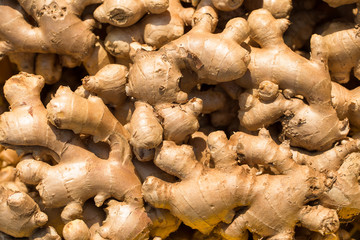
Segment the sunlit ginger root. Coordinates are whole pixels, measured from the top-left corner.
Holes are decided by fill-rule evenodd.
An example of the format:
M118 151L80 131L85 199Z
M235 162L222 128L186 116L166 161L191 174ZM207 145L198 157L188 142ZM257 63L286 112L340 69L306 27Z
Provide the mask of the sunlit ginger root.
M125 101L126 97L125 90L126 78L128 73L128 69L124 66L119 64L109 64L99 70L95 75L91 76L87 76L82 79L83 87L88 91L95 94L103 100L105 104L110 104L114 106L119 106Z
M130 48L130 44L134 41L147 44L154 47L159 48L171 41L180 37L184 34L184 26L191 25L192 17L194 12L193 8L183 8L179 0L169 0L169 8L163 13L155 15L149 15L136 24L126 28L118 28L110 27L107 32L108 32L104 42L107 51L117 58L129 59Z
M0 231L5 233L14 237L29 237L35 229L45 225L48 220L48 218L46 214L40 211L39 207L36 203L30 196L23 192L16 191L10 190L0 185L0 209L1 213L0 218Z
M146 211L152 223L150 227L150 236L156 238L154 237L159 237L162 239L164 239L170 235L170 233L175 232L178 228L182 222L178 218L174 216L166 209L154 208L148 205L146 207ZM137 172L142 182L149 176L154 176L163 180L170 182L175 182L177 178L163 171L156 166L152 161L142 162L132 159Z
M93 50L96 39L95 35L91 32L91 27L87 22L80 19L80 15L86 6L98 1L72 1L70 2L62 0L49 3L43 0L39 1L25 0L14 1L8 0L2 0L0 3L0 11L4 13L0 18L2 25L0 29L0 55L4 55L12 52L39 53L54 53L66 56L76 61L81 61L90 55ZM25 19L25 12L30 15L36 23L36 27L28 23ZM79 33L74 35L74 32Z
M346 140L342 140L340 144L335 145L334 147L326 151L320 152L311 152L305 151L301 149L293 148L291 150L293 158L298 164L305 165L309 166L315 170L320 172L324 172L328 173L332 171L337 171L343 163L347 156L354 152L360 151L360 140L348 139Z
M159 104L154 108L150 105L144 102L139 101L135 102L135 110L130 121L129 128L130 136L130 143L133 147L133 150L139 161L147 161L152 160L154 149L164 140L171 140L180 143L186 141L191 134L198 130L199 126L197 118L201 111L202 105L202 100L197 98L193 98L185 104L171 104L169 103ZM182 125L177 123L182 122Z
M166 11L169 6L169 0L135 0L131 1L123 0L97 0L97 2L104 2L95 10L94 15L95 19L103 23L108 23L115 26L120 27L125 27L130 26L134 24L148 12L154 14L159 14Z
M216 89L211 88L211 89L206 90L202 91L195 89L194 89L190 92L188 96L191 98L196 97L196 98L200 98L202 101L203 105L201 113L204 114L208 114L216 111L225 108L226 104L229 99L227 98L225 93Z
M283 126L282 133L284 137L290 140L290 145L304 148L308 150L314 150L323 151L329 149L337 141L345 138L349 131L348 119L340 120L335 110L331 106L324 108L321 106L305 104L303 100L296 98L285 98L286 91L279 93L276 86L271 82L265 81L260 84L261 90L253 89L239 95L239 103L240 109L238 117L242 126L251 131L255 131L260 128L268 126L280 120ZM322 128L322 132L317 130Z
M308 202L316 199L329 188L324 184L327 177L306 166L297 165L292 159L290 149L286 144L278 145L273 141L267 131L262 130L259 136L252 136L238 131L228 140L223 132L210 133L208 142L215 168L209 168L196 161L192 147L185 145L178 146L169 141L164 141L162 146L158 148L154 163L163 170L182 179L175 184L166 182L155 177L148 177L143 186L144 199L155 207L169 209L171 213L179 218L187 225L205 234L209 234L218 223L223 222L230 224L234 216L234 208L242 206L248 206L247 210L235 219L245 219L244 223L236 226L239 239L243 239L247 229L258 234L262 237L268 237L287 236L290 240L294 233L294 227L299 222L305 227L317 232L328 233L336 231L340 225L335 211L322 207L305 205ZM245 160L256 161L274 166L280 173L280 175L269 175L265 174L259 176L245 165L237 166L237 154L244 156ZM227 226L223 226L222 235L227 236ZM317 214L321 214L321 220L311 218ZM292 190L296 184L297 191ZM280 197L285 201L279 201Z
M1 134L1 143L16 148L21 148L36 155L45 152L52 155L59 163L51 166L44 162L29 159L21 162L17 165L20 179L28 184L36 185L43 203L47 207L60 207L65 206L62 216L64 221L72 220L81 216L82 204L88 199L95 197L95 202L98 207L108 198L113 197L124 202L142 206L141 185L140 181L135 174L131 159L131 151L127 141L126 131L117 121L99 98L93 97L88 100L74 94L67 88L60 89L55 99L48 105L49 114L40 100L40 92L44 84L43 77L22 73L11 77L5 84L5 94L12 108L12 112L6 112L0 116ZM48 113L49 119L59 127L72 127L73 131L93 135L95 140L107 141L110 145L111 149L108 160L101 159L85 149L80 139L69 130L60 130L48 123ZM71 116L79 122L57 118L57 114L67 117L62 108L76 114ZM72 99L70 99L70 105L66 105L67 96L76 97L85 102L72 106ZM99 115L92 114L90 120L83 111L87 108L95 110ZM88 128L81 127L83 123L88 124ZM84 116L87 120L75 118ZM71 184L69 184L68 176L71 176ZM71 175L58 175L66 172ZM82 109L75 110L76 106Z
M355 88L350 90L339 84L335 82L332 82L332 88L331 92L332 98L332 103L338 115L339 119L343 119L348 118L350 126L360 130L360 87Z
M105 210L107 217L100 228L98 229L92 239L117 239L121 240L134 239L149 239L149 228L151 224L151 220L147 215L143 208L135 205L122 203L115 200L111 200L107 203L108 207Z
M344 83L348 82L350 78L350 74L353 69L354 75L357 79L360 79L360 60L359 62L360 55L359 44L360 44L358 39L359 31L355 23L335 22L331 22L327 27L322 33L322 35L329 51L329 68L331 77L333 81L340 83Z
M339 211L339 217L346 220L349 220L360 213L360 203L359 199L360 193L359 177L360 167L360 152L356 152L350 154L346 157L344 162L333 176L335 180L331 189L323 195L320 201L323 206L334 208L335 206Z
M165 45L157 51L146 51L139 49L131 56L134 63L129 70L128 84L126 88L127 95L146 102L153 105L160 103L170 103L175 102L182 103L186 102L188 98L186 93L180 90L179 83L183 75L181 70L190 70L194 71L199 79L199 83L210 83L214 84L234 80L242 76L247 69L247 65L250 59L248 51L239 45L247 38L248 32L248 26L246 21L241 18L236 18L229 21L223 33L215 34L210 33L214 30L216 21L208 10L208 12L196 12L194 17L195 21L195 25L190 31L179 38Z
M259 88L260 83L264 81L271 81L278 85L280 89L288 91L290 96L303 95L310 105L321 105L325 108L331 108L331 81L327 66L327 57L328 51L322 37L318 35L313 35L311 39L311 61L305 58L292 51L284 42L282 37L284 32L287 28L289 23L287 19L275 19L270 12L264 9L260 9L252 12L249 16L248 21L250 28L250 37L260 45L261 48L251 47L251 60L248 67L249 71L241 78L236 82L241 86L248 88Z

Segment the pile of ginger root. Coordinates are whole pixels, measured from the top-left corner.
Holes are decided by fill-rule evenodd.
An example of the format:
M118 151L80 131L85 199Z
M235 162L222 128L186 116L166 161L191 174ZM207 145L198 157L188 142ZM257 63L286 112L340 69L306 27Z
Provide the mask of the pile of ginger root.
M360 0L72 0L0 0L0 170L0 239L65 240L140 240L144 239L193 240L293 240L360 240Z

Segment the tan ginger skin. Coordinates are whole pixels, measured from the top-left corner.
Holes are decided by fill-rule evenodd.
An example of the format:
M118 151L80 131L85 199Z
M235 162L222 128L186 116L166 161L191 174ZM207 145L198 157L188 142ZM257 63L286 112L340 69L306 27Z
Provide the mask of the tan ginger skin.
M29 237L35 229L45 225L48 220L48 218L46 214L40 211L39 207L33 199L27 194L23 192L15 191L7 189L0 185L0 213L1 211L0 220L0 231L5 233L14 237Z
M92 3L92 0L75 1L70 4L64 0L53 2L49 4L43 0L38 1L30 0L18 0L20 1L1 0L0 8L3 13L0 18L2 25L0 33L0 39L4 40L0 42L0 54L6 54L9 52L25 52L48 53L56 53L61 55L65 55L77 60L82 60L90 54L95 43L95 36L91 31L91 27L87 23L82 21L79 17L86 6ZM20 6L24 9L26 13L33 17L39 26L35 27L26 22ZM62 32L61 36L55 33ZM78 32L79 34L74 35L73 32ZM22 35L22 38L17 37Z
M147 13L158 14L166 11L169 6L169 0L134 0L130 1L126 0L93 0L99 3L100 2L104 2L94 12L94 17L100 22L104 23L108 23L118 27L125 27L130 26L136 23L142 17Z
M118 64L108 64L99 70L95 75L91 76L87 76L82 79L84 89L90 92L95 94L103 100L105 104L110 104L114 106L118 106L125 102L126 98L125 89L126 79L128 74L128 70L125 66Z
M268 126L280 120L283 126L283 135L290 140L291 146L296 146L304 148L308 150L316 150L321 151L329 149L337 141L345 138L349 131L348 119L340 120L335 110L331 111L320 106L305 104L302 99L294 98L286 99L282 93L276 93L273 100L264 99L262 95L262 90L249 90L239 96L239 104L240 108L238 117L242 126L251 131L255 131L260 128ZM269 85L273 85L265 80L260 86ZM317 130L322 128L322 132Z
M322 34L327 47L329 53L328 57L329 63L329 68L332 80L341 83L345 83L349 81L350 77L350 73L353 69L354 75L357 79L360 79L360 52L359 48L360 42L358 35L359 35L359 29L353 24L348 24L340 22L332 22L328 27Z
M12 108L12 112L7 112L1 115L1 142L12 147L28 146L27 151L38 151L38 155L42 149L52 154L59 163L53 166L43 162L29 159L20 162L17 166L19 176L25 183L36 185L43 203L47 207L65 207L61 215L65 222L81 217L82 205L87 199L94 197L97 206L101 206L106 199L111 197L142 208L141 182L135 174L131 159L131 151L127 142L128 136L124 135L126 131L111 114L99 98L94 97L87 99L82 98L74 94L67 88L60 89L55 98L48 105L48 115L40 100L39 95L45 81L39 76L22 73L11 78L5 84L5 94ZM59 127L69 128L76 132L93 135L95 141L108 141L111 148L108 160L101 159L85 149L78 137L68 130L59 130L47 122L48 119ZM82 109L96 109L98 115L89 112L87 116L84 112L74 108L76 106ZM79 113L72 116L80 122L71 121L71 113ZM76 104L69 108L74 100ZM18 98L20 91L22 97ZM15 123L17 127L12 127Z
M239 132L234 134L228 141L224 133L216 132L209 135L208 143L212 158L215 164L215 168L209 168L196 161L192 148L187 145L178 146L169 141L164 141L162 146L158 149L154 162L161 169L182 179L175 184L166 182L155 177L148 177L143 186L144 199L155 207L168 209L187 225L205 234L210 233L216 225L222 222L229 224L233 222L230 226L224 225L217 230L227 239L247 239L246 229L263 237L269 237L269 239L292 239L294 234L294 227L299 222L303 227L326 234L336 231L339 226L339 222L336 211L319 206L310 206L305 203L319 198L331 185L326 176L306 166L302 166L295 163L292 158L289 146L285 144L277 145L271 138L268 132L263 129L258 137ZM237 166L237 154L241 154L245 160L256 161L274 166L280 173L280 175L262 175L258 176L246 166ZM249 206L245 211L234 219L234 207ZM297 190L293 191L295 185Z
M292 95L303 95L310 105L315 104L329 107L331 102L331 81L327 66L327 50L322 37L318 35L313 35L311 41L311 61L305 58L300 56L291 50L284 42L282 37L283 33L287 28L289 23L287 19L275 19L270 12L264 9L259 9L251 12L248 19L250 30L250 37L259 44L261 48L251 47L251 60L248 67L249 71L240 79L236 82L241 86L248 88L258 88L262 81L270 81L278 84L280 89L286 90L292 93Z
M186 8L182 7L179 0L169 0L169 8L163 13L156 15L149 15L136 24L126 28L117 28L111 27L108 29L108 33L104 41L107 51L117 58L129 59L130 47L131 42L135 41L159 48L171 41L180 37L184 34L184 27L191 25L192 17L194 10L193 8Z
M227 26L223 32L218 34L212 34L211 32L215 27L216 21L212 14L216 14L212 12L210 7L204 7L202 11L198 11L194 17L196 24L190 31L179 38L164 46L157 51L150 51L138 50L132 58L134 63L129 70L128 84L126 88L127 95L131 96L139 100L145 101L153 105L160 103L169 103L176 102L181 103L186 102L188 98L187 94L179 89L179 83L183 75L181 70L190 69L197 73L200 83L216 83L230 81L241 77L246 71L246 67L249 61L249 52L239 45L247 38L248 28L247 23L244 19L236 18L228 22Z
M351 90L349 90L343 86L335 82L332 82L332 89L331 93L332 97L332 104L336 111L339 118L342 119L348 118L350 125L356 129L360 129L360 87L355 88Z
M166 103L157 105L155 109L149 104L139 101L135 102L135 110L131 118L128 128L131 136L130 139L130 143L133 147L133 150L139 161L148 161L153 159L153 149L160 145L163 139L175 141L177 143L181 143L187 140L191 134L198 130L199 126L197 118L201 111L202 107L202 100L194 97L185 104L174 104ZM151 154L151 156L147 156L147 154ZM182 125L177 123L182 122Z

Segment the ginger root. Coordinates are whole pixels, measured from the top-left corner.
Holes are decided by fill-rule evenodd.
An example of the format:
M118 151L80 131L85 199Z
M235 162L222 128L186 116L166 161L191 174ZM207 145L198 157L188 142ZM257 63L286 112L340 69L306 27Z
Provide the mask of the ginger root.
M45 225L48 220L48 218L46 214L40 211L39 207L31 197L27 194L23 192L15 191L7 189L0 185L0 209L1 213L0 220L0 231L5 233L14 237L29 237L35 229Z
M45 81L39 76L22 73L14 76L5 83L5 94L12 108L12 112L8 112L1 115L1 143L17 148L18 145L29 146L28 151L40 151L36 155L44 152L52 155L59 163L51 167L48 163L30 159L21 161L17 166L20 178L26 183L36 185L43 203L47 207L65 207L62 213L62 217L65 222L81 217L82 205L87 199L95 197L96 206L101 206L106 199L110 197L142 207L141 182L135 174L131 159L131 152L127 140L126 130L117 121L99 98L95 97L84 99L65 88L60 89L56 97L48 104L49 118L55 125L69 128L77 132L91 134L98 140L107 141L110 145L111 149L108 160L100 159L86 149L76 135L67 130L58 130L48 122L47 113L39 98L40 93ZM96 119L89 111L89 116L79 115L89 119L78 122L73 122L66 118L66 111L70 111L70 120L73 112L79 113L82 111L75 111L74 107L67 106L67 97L70 97L70 105L75 99L86 103L75 105L82 108L88 104L90 110L95 106L105 111L98 116L108 115L105 119L101 118ZM17 124L17 129L23 129L19 135L14 132L13 124ZM83 123L98 127L87 128L81 127ZM20 91L23 99L14 98ZM40 128L43 134L36 132ZM100 173L97 169L104 169ZM110 174L113 178L107 178ZM19 105L17 100L22 101Z
M226 238L236 234L238 239L246 239L246 229L263 237L285 237L290 239L294 233L294 226L299 222L306 228L323 233L330 233L336 231L339 226L339 221L335 210L330 209L320 206L310 206L305 203L317 199L328 189L326 185L326 176L317 172L306 166L297 165L291 157L290 149L286 144L278 145L272 140L268 133L263 129L258 136L252 136L239 132L234 134L228 141L224 133L216 132L210 134L208 141L211 156L215 164L215 168L208 168L196 161L194 153L190 146L186 145L177 146L172 142L164 141L162 146L158 148L154 161L159 168L181 179L177 184L166 182L155 177L148 177L142 187L145 200L156 207L168 209L187 225L205 234L210 233L221 221L230 225L222 225L218 231ZM236 166L237 154L241 154L246 160L257 161L274 166L282 174L273 176L265 174L258 176L246 166ZM246 210L233 220L235 214L234 209L241 206L249 206ZM287 201L278 201L280 195ZM297 191L290 190L296 185ZM216 188L216 195L212 190ZM314 219L316 215L322 217ZM274 203L278 204L274 209Z
M180 90L179 84L183 75L181 70L190 69L196 73L200 83L214 83L225 82L237 79L245 73L249 58L248 51L239 45L246 39L248 32L248 26L246 21L240 18L236 18L229 21L226 28L222 33L216 34L211 33L214 27L214 21L212 15L208 13L198 13L196 18L196 25L187 33L156 51L146 51L138 49L132 57L133 64L129 71L128 84L126 88L126 94L140 100L145 101L153 105L161 103L169 103L176 102L181 103L186 102L188 98L187 93ZM143 84L146 82L152 84Z

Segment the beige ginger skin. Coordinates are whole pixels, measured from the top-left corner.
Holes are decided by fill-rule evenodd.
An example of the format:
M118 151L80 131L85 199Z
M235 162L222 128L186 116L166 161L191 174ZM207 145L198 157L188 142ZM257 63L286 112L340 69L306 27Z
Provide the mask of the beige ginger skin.
M107 51L117 58L128 59L130 58L130 43L134 41L147 44L154 47L159 48L171 41L180 37L184 34L184 26L191 26L192 16L195 10L192 8L183 8L179 0L169 0L169 8L163 13L156 15L149 15L136 24L126 28L120 28L110 27L107 32L108 32L104 42Z
M307 206L307 202L317 199L331 184L326 180L326 176L306 166L297 165L292 159L290 149L286 144L278 145L272 140L268 132L262 128L258 137L239 132L234 134L228 141L224 133L220 132L215 132L209 135L208 142L211 156L215 164L215 168L208 168L196 161L192 148L187 145L176 146L173 142L164 141L162 146L158 148L154 161L159 168L182 179L177 183L169 183L154 177L148 177L143 186L144 199L155 207L168 209L187 225L205 234L209 234L220 221L230 224L229 226L224 225L218 231L227 239L247 239L247 229L263 237L270 237L270 239L292 239L294 232L294 226L299 222L306 228L323 233L330 233L337 230L339 223L335 210L328 209L321 206ZM241 154L245 160L256 161L274 166L280 173L280 175L262 175L258 176L246 166L238 166L236 162L237 154ZM230 225L235 214L233 209L240 206L248 206L244 213L237 216ZM292 190L296 184L297 191ZM286 201L278 201L279 197ZM314 221L313 216L318 216Z
M329 52L328 58L329 60L329 68L332 80L341 83L345 83L349 81L350 77L350 73L353 69L354 75L357 79L360 79L360 62L359 60L360 56L359 43L360 45L358 34L359 36L359 31L355 25L355 24L340 22L332 22L328 27L322 34L327 47Z
M1 115L1 143L16 148L26 145L28 147L27 151L35 151L35 156L45 152L51 154L59 163L53 166L43 162L29 159L20 162L17 166L19 176L25 183L36 185L43 203L47 207L65 207L61 215L65 222L81 217L82 205L87 199L94 197L97 206L101 206L106 199L111 197L142 208L141 182L135 174L131 159L131 151L127 142L128 136L126 131L111 114L100 99L95 97L85 99L72 93L70 89L64 87L59 90L55 98L48 104L49 118L55 126L71 129L76 132L85 133L93 135L95 141L108 141L111 149L108 160L98 158L84 147L78 137L68 130L59 130L47 122L47 112L39 99L39 95L44 83L43 77L22 73L11 78L5 84L5 94L12 108L12 112L7 112ZM81 115L69 115L79 122L67 119L68 110L72 112L65 101L71 103L78 101L76 106L91 109L97 109L98 115L94 115L89 112L85 116L81 110L73 111ZM20 91L22 98L17 98ZM12 127L14 123L18 128Z
M274 91L271 96L275 99L268 99L263 96L263 90L257 90L255 89L246 91L239 96L239 104L240 108L238 117L242 126L251 131L255 131L262 127L266 127L278 121L282 123L283 128L282 131L283 135L289 139L291 146L296 146L304 148L308 150L316 150L321 151L329 149L337 141L345 138L349 131L349 127L347 118L339 121L339 117L334 109L330 111L320 106L305 104L303 100L296 98L285 98L284 94ZM261 86L274 84L264 81ZM318 131L319 127L323 131Z
M1 210L0 219L0 231L5 233L14 237L29 237L35 229L45 225L48 220L48 218L46 214L40 211L40 209L36 202L27 194L23 192L10 190L0 185L0 212Z
M129 70L128 84L126 88L127 95L134 97L139 100L145 101L153 105L161 103L170 103L175 102L182 103L187 101L187 94L179 89L179 83L183 75L181 69L190 69L196 73L199 79L199 82L214 83L230 81L239 78L245 73L247 65L249 61L249 53L240 44L244 41L248 33L248 28L247 23L244 19L236 18L229 21L226 28L222 33L216 34L211 33L214 27L214 18L211 11L207 12L204 9L204 13L199 11L194 18L196 23L192 30L156 51L150 51L138 50L132 58L133 64ZM217 49L212 52L205 49ZM144 82L152 83L145 85Z
M44 0L36 1L28 0L11 1L9 0L1 0L0 7L2 14L0 19L2 23L0 30L0 54L6 54L9 52L55 53L67 56L77 61L82 60L90 54L95 43L95 36L91 31L91 27L79 18L83 10L87 5L93 3L90 1L74 1L70 4L68 1L62 0L50 3ZM34 18L39 27L34 27L24 20L22 9L28 14ZM73 32L79 32L75 37ZM20 34L24 38L17 38ZM61 32L61 36L56 33ZM26 41L21 40L26 38Z
M159 14L167 10L169 6L169 0L134 0L130 1L124 0L84 0L87 1L94 1L98 3L103 2L94 12L94 17L100 22L104 23L108 23L118 27L125 27L130 26L136 23L142 17L148 12L154 14Z

